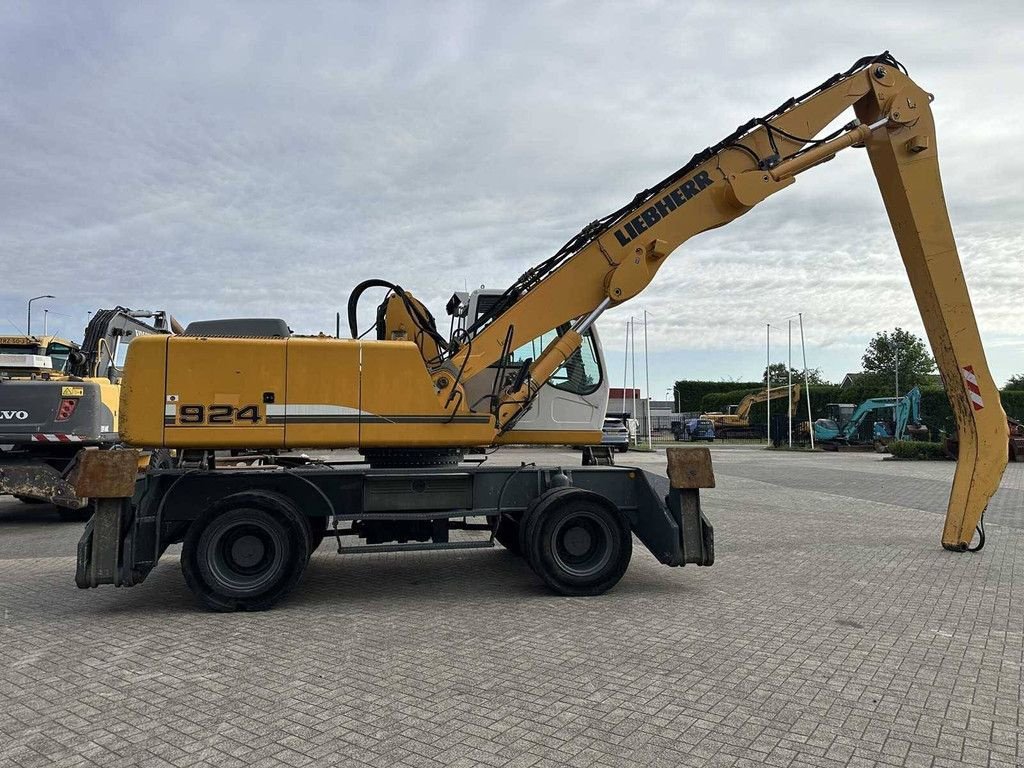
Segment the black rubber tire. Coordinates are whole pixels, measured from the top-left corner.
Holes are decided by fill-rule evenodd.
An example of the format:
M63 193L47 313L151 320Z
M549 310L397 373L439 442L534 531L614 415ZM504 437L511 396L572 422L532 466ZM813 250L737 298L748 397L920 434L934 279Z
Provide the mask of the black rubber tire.
M499 525L495 534L495 538L504 548L517 555L521 554L519 541L520 535L520 522L506 515L502 515Z
M151 452L148 467L150 469L170 469L174 467L174 458L169 450L165 449L158 449Z
M14 499L15 498L23 503L30 505L35 505L47 503L44 499L40 499L32 497L19 495L14 495Z
M621 453L626 453L628 450L628 446L619 446L616 450Z
M286 498L264 492L245 492L229 497L206 512L191 525L184 540L181 563L187 585L206 607L219 612L267 610L287 595L301 577L309 558L310 544L308 524Z
M318 549L327 535L330 518L325 516L323 517L312 517L306 516L305 519L308 528L309 544L309 551L311 555Z
M550 589L559 594L571 596L590 596L602 594L614 586L624 574L631 558L632 540L629 526L622 514L598 500L574 493L560 503L553 504L530 516L523 539L526 546L526 556L532 567Z

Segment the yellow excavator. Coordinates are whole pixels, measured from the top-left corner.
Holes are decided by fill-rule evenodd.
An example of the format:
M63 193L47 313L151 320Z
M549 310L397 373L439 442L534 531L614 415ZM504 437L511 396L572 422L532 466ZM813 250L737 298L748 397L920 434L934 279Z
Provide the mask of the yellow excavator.
M134 504L98 508L79 548L79 585L139 583L168 543L182 539L185 577L206 604L219 610L263 608L277 600L298 579L302 548L323 535L325 517L337 537L356 535L373 545L413 548L448 545L447 534L469 515L487 514L498 542L520 549L548 585L562 594L595 594L613 585L624 570L630 529L666 565L712 562L711 526L691 503L679 510L658 505L664 490L642 472L617 468L470 468L458 463L461 449L515 442L577 444L599 443L600 420L592 428L516 430L554 378L572 366L587 380L583 356L593 357L591 329L602 313L639 295L674 251L693 236L728 224L848 148L866 149L960 430L959 458L941 541L948 550L967 550L1006 465L1007 423L986 361L946 209L940 177L931 95L915 83L888 52L866 58L733 132L618 209L590 223L554 253L469 315L456 296L449 305L454 331L445 338L426 307L399 284L378 281L389 293L378 309L374 339L302 338L268 326L244 339L212 323L181 335L138 338L129 349L121 405L121 434L131 446L179 448L180 467L148 474ZM216 449L358 447L369 461L356 468L280 465L261 475L247 468L241 475L219 469L212 453ZM850 108L856 117L832 131L828 128ZM517 353L543 339L535 357Z
M80 449L87 446L112 446L119 442L119 398L125 354L131 340L149 334L166 334L182 329L166 311L141 311L120 307L93 312L81 345L55 336L26 336L0 337L0 494L10 494L28 504L52 503L62 519L82 521L90 517L86 499L78 497L63 476ZM155 453L156 463L167 460L165 451Z
M714 412L703 414L698 418L710 420L714 425L716 437L729 437L754 436L749 417L751 408L754 404L782 398L789 398L789 392L787 387L778 387L773 389L749 394L743 397L739 404L733 406L729 406L727 412ZM789 413L790 418L796 417L802 391L801 384L794 384L792 388L792 397Z

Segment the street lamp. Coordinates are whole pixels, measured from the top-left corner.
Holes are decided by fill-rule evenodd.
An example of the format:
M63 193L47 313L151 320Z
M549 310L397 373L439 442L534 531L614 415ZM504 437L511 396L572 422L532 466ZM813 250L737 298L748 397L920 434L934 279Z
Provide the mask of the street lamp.
M41 295L29 299L28 304L27 326L26 333L27 335L31 336L31 306L32 302L41 299L52 299L57 297L51 295Z

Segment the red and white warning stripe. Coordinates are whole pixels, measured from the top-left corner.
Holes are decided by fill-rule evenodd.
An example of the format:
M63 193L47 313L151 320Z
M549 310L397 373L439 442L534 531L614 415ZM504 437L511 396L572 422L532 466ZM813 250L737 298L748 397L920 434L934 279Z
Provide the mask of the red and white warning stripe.
M966 388L974 410L980 410L984 408L984 404L978 382L972 366L970 365L962 367L962 373L966 384Z
M37 433L32 435L33 441L40 442L82 442L82 437L60 433Z

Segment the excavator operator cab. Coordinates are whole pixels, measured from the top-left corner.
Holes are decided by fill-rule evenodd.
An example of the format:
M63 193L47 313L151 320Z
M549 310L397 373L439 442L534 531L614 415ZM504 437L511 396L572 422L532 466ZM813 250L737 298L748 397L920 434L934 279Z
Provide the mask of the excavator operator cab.
M61 377L67 372L69 358L77 352L78 347L73 342L53 336L15 336L11 337L0 337L0 376L8 378L53 378Z
M583 431L601 433L607 407L609 386L605 363L596 327L592 326L583 335L583 342L542 386L535 400L511 431L510 440L528 440L531 433L563 432L567 444L581 443L581 436L570 434ZM477 409L483 408L486 400L496 390L497 376L504 382L514 382L516 376L525 371L555 337L564 334L570 327L571 323L564 323L557 328L513 349L505 356L465 383L468 401ZM478 317L492 307L505 291L498 289L481 288L471 292L454 294L447 307L458 327L464 330Z
M848 423L852 417L857 407L855 404L847 403L829 403L825 405L825 419L834 422L840 429Z

